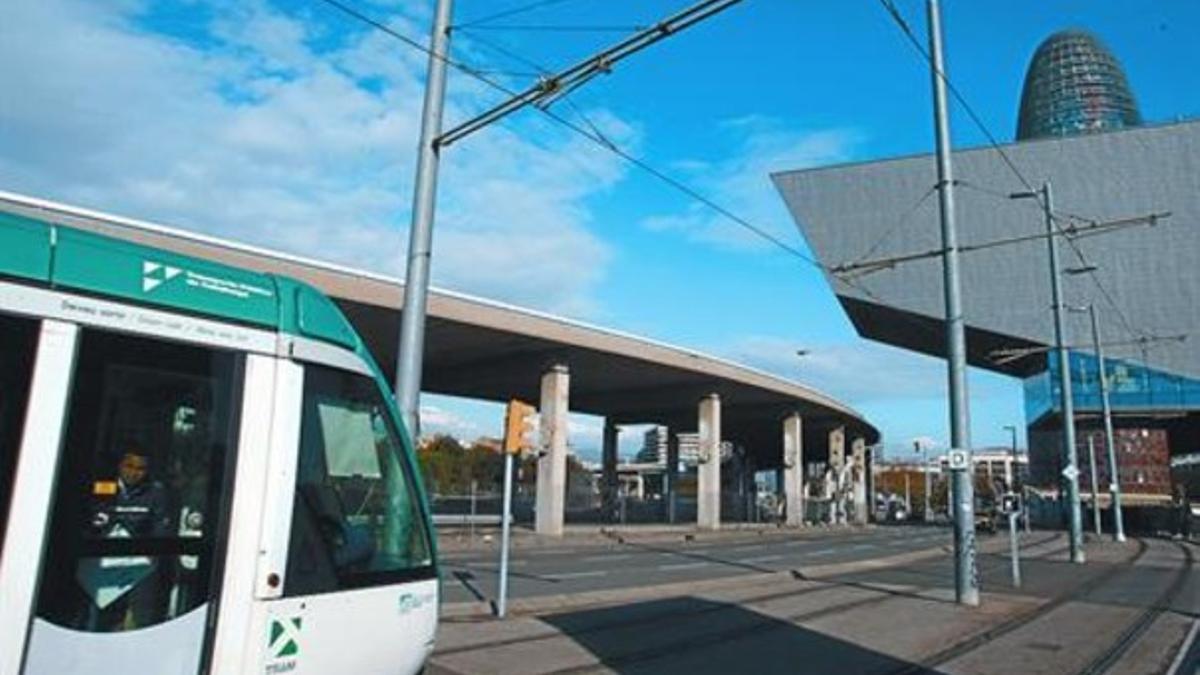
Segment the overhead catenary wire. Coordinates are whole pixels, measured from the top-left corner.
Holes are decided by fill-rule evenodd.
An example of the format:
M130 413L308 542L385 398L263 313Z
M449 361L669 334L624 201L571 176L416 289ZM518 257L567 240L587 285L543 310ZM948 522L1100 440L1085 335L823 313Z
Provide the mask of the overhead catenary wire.
M535 107L550 119L620 157L627 162L766 241L783 251L828 274L830 269L803 251L735 213L688 185L664 172L608 140L570 121L548 108ZM424 45L338 0L318 0L371 27L431 57L442 60L449 66L504 94L515 96L517 92L496 81L481 74L479 70L466 64L434 52ZM873 298L878 299L873 293L853 283L843 281L849 286L856 288Z
M840 278L832 274L830 268L804 252L729 210L696 190L619 147L606 138L588 132L545 107L534 106L554 122L577 133L618 156L632 165L729 220L784 252L815 268L830 279L856 291L879 304L885 304L884 300L870 289L851 279ZM510 97L516 94L513 90L486 76L473 67L437 53L415 40L370 17L338 0L319 0L350 17L430 57L441 60L451 67ZM937 329L915 318L903 314L900 320L908 324L915 330L933 335ZM473 34L471 40L483 43L488 42ZM540 71L540 66L529 63L526 59L526 64ZM543 6L550 3L535 3L526 7ZM490 43L493 48L503 49L494 43Z
M1077 239L1138 225L1154 226L1160 220L1170 217L1171 212L1157 212L1151 214L1099 222L1093 222L1083 225L1072 225L1052 233L1038 233L1005 238L976 244L959 245L956 249L961 253L982 251L1026 242L1046 239L1051 236L1072 239ZM939 257L946 254L947 249L939 248L931 250L900 255L868 261L862 261L832 266L833 273L840 275L853 274L860 276L892 268L899 264L919 260Z
M490 31L539 32L617 32L622 33L643 30L648 26L642 25L604 25L572 24L509 24L475 25L468 24L455 27L459 30L467 32Z
M562 4L573 0L537 0L537 1L525 4L473 19L455 25L454 28L462 28L484 24L499 19L506 18L549 6Z
M998 155L1006 166L1040 205L1045 208L1042 197L1016 165L978 114L954 83L945 73L938 70L937 74L977 128L983 133L990 146ZM1135 329L1123 310L1100 280L1095 270L1074 241L1067 239L1069 245L1081 266L1093 268L1087 274L1107 303L1115 312L1124 329L1131 335L1149 335L1144 331ZM932 57L924 47L892 0L878 0L885 10L907 38L915 50L933 67ZM1052 213L1050 223L1057 229L1061 229Z

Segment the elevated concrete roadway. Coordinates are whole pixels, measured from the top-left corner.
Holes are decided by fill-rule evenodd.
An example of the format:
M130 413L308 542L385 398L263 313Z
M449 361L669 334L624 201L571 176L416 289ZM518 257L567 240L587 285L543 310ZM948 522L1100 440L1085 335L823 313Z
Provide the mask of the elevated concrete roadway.
M540 312L444 290L430 292L422 391L492 401L522 398L565 416L567 409L605 417L610 432L606 434L606 489L615 489L615 425L639 423L664 424L676 432L701 431L701 447L718 448L724 439L744 447L753 456L756 468L796 466L827 459L830 438L847 438L874 445L880 433L855 410L812 388L699 352ZM28 216L221 263L304 280L336 300L369 346L380 366L393 373L404 286L397 279L158 225L0 191L0 210ZM544 434L546 474L565 478L566 434ZM551 517L540 530L551 533L562 532L562 508L553 507ZM700 468L709 484L721 485L719 461ZM784 449L785 425L793 448L785 462ZM558 419L543 420L544 429L565 428ZM718 317L721 307L696 308ZM864 468L856 467L856 477L865 476ZM800 482L790 481L795 493Z

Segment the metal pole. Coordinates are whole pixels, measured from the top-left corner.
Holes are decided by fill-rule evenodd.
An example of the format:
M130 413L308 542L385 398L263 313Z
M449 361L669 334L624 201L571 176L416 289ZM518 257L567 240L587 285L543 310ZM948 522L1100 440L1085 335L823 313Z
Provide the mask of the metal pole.
M1089 434L1087 439L1090 467L1091 493L1094 528L1095 532L1098 536L1102 534L1101 517L1098 499L1098 482L1094 442L1094 436Z
M942 241L944 251L943 264L950 415L951 448L966 451L970 460L969 413L966 373L966 346L959 276L957 237L954 218L953 181L949 124L946 95L945 70L942 45L940 8L937 0L927 0L936 136L938 178ZM973 470L952 470L954 514L955 576L956 599L960 604L975 606L979 604L974 517Z
M396 383L396 398L404 421L412 438L419 437L419 398L422 374L427 297L429 284L433 220L436 203L436 193L440 151L435 140L440 136L445 95L447 60L449 43L452 0L438 0L431 38L431 45L416 174L397 362Z
M477 510L477 480L471 480L470 507L469 541L469 544L473 546L475 539L475 525Z
M497 618L504 618L506 614L506 609L508 586L508 572L511 522L513 454L506 451L504 467L504 486L501 519L501 553L498 584L498 595L496 607Z
M1021 578L1019 552L1019 540L1017 530L1017 522L1018 512L1014 511L1009 514L1010 544L1011 565L1012 583L1014 588L1020 588L1021 584Z
M933 516L931 502L932 483L931 468L928 458L928 448L925 448L923 453L924 493L924 520L927 524L933 522Z
M1112 415L1109 397L1109 390L1106 365L1102 344L1099 335L1097 311L1093 303L1089 309L1095 351L1098 362L1102 407L1105 433L1105 438L1110 478L1110 487L1114 525L1114 541L1123 542L1127 539L1124 532L1120 481L1113 434Z
M1007 427L1011 433L1011 455L1010 468L1006 476L1008 490L1012 493L1016 491L1017 480L1016 479L1019 472L1017 441L1017 430L1015 425L1008 425Z
M1061 416L1063 429L1063 442L1067 464L1063 474L1067 481L1070 535L1070 556L1072 561L1078 563L1086 562L1083 546L1082 521L1078 476L1079 478L1069 355L1065 345L1064 304L1062 298L1061 279L1054 222L1051 186L1047 181L1043 186L1043 205L1049 252L1055 339L1055 347L1058 356L1060 383Z

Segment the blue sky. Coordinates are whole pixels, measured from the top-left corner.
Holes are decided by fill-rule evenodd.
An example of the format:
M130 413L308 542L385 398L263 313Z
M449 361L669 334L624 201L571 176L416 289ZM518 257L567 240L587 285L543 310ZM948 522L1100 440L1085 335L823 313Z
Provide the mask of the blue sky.
M401 275L425 63L423 55L351 20L318 1L196 0L179 3L17 0L0 30L0 83L9 94L0 107L0 187ZM943 363L858 339L817 270L763 243L663 184L530 110L448 149L442 177L433 271L437 285L558 313L727 357L826 389L866 413L895 448L924 437L941 444L947 437ZM789 242L805 246L768 179L769 172L931 151L930 86L926 67L875 0L747 0L719 17L637 55L576 93L559 114L595 126L623 147ZM1097 32L1123 62L1146 120L1160 123L1200 113L1200 54L1192 43L1200 6L1193 1L1139 3L1089 0L1022 2L975 0L943 3L949 73L1000 141L1012 139L1023 72L1037 43L1056 29L1077 26ZM454 56L481 69L529 71L495 46L554 68L619 38L618 32L552 32L495 29L505 25L639 26L685 6L680 0L631 3L561 0L532 11L454 33ZM973 435L976 445L1007 444L1006 424L1024 424L1019 383L991 373L971 372ZM425 426L465 437L496 433L501 416L497 406L428 396ZM424 43L433 2L348 2ZM451 73L447 124L497 102L496 94L459 73ZM459 0L454 14L459 24L525 3L519 0ZM579 416L572 425L572 444L586 456L598 445L600 420ZM959 147L983 144L984 136L956 109L952 132ZM924 40L924 2L897 0L897 6ZM529 78L497 76L507 87L521 87ZM636 429L624 435L624 452L636 446Z

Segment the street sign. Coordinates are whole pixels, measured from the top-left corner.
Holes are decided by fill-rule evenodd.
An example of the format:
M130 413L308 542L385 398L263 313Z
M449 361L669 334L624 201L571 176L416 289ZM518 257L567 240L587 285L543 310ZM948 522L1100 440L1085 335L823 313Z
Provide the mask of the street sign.
M957 450L951 449L948 454L948 465L951 470L967 470L970 466L969 452L965 450Z
M1077 468L1073 465L1069 465L1068 467L1061 472L1062 476L1068 480L1074 480L1078 478L1079 472Z

